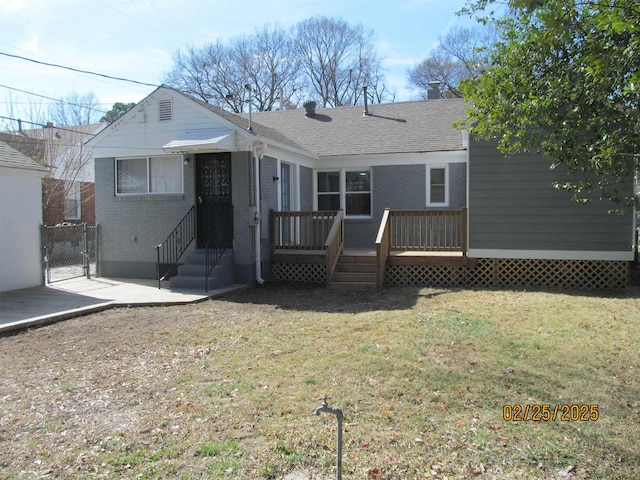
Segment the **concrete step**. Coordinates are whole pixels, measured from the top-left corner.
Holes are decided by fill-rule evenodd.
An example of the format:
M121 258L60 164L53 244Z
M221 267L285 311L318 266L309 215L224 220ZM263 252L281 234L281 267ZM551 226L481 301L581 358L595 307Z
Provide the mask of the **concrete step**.
M184 264L199 264L206 265L206 251L203 249L198 249L187 254L184 260ZM225 250L221 258L219 259L218 264L233 263L233 250Z
M186 263L179 265L177 275L170 278L170 288L182 289L205 290L206 252L198 250L187 256ZM233 252L229 250L225 252L211 272L207 282L206 290L222 288L231 285L235 282L233 259Z

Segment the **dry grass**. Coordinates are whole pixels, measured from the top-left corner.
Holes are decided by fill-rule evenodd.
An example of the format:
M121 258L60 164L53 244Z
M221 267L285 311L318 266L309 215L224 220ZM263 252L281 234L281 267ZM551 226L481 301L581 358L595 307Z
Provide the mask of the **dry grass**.
M227 479L334 478L336 421L331 415L312 416L321 396L331 396L330 404L341 407L345 415L343 479L500 478L547 479L551 478L640 479L640 457L638 453L640 302L637 291L613 297L565 293L408 289L392 289L381 292L355 292L299 287L272 286L186 307L125 309L108 311L0 339L0 478L223 478ZM504 404L598 405L598 421L509 422L502 419Z

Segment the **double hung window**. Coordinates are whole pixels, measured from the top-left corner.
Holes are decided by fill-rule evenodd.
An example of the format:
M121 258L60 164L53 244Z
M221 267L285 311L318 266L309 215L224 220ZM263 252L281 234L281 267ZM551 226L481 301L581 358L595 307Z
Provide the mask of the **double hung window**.
M79 220L81 217L81 186L80 182L74 181L65 182L65 190L66 188L64 203L64 216L65 220Z
M371 170L351 170L344 169L333 171L317 171L317 210L333 210L344 209L346 217L370 217L372 213L371 204Z
M172 194L183 193L183 179L182 156L177 155L159 156L116 159L116 193L120 195L143 194Z
M427 166L427 206L447 206L449 202L448 197L447 181L448 173L446 166Z
M318 210L338 210L341 208L340 195L340 171L335 171L333 172L318 172L317 176L318 188L317 187L318 195L317 199L318 203Z
M367 169L362 171L345 171L345 177L346 181L345 186L345 201L346 205L345 214L349 216L371 216L371 190L370 173Z

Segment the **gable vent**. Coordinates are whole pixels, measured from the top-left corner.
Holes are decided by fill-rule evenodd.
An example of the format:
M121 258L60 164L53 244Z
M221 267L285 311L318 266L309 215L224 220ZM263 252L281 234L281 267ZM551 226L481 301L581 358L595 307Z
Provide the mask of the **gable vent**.
M159 120L161 121L168 120L172 120L172 99L160 99L159 102Z

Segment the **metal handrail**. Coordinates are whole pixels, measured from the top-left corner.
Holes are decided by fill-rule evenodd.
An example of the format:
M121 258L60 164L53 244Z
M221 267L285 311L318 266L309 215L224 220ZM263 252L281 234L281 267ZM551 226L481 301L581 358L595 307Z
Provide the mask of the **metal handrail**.
M157 265L158 287L161 290L161 281L165 280L173 269L175 268L179 260L194 240L196 236L196 208L194 204L189 210L169 235L165 241L160 244L155 246L157 253ZM163 265L169 265L163 275L161 270Z

